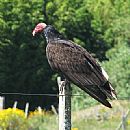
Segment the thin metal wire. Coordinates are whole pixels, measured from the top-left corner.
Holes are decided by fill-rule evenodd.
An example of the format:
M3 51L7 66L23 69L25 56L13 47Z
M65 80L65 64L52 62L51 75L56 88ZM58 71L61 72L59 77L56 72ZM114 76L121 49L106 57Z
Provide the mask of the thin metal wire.
M66 95L60 94L53 94L47 93L49 94L41 93L12 93L8 92L4 93L5 92L0 92L0 95L15 95L28 96L45 96L56 97L63 96L67 96L67 93ZM118 97L118 100L121 100L130 99L130 97ZM75 94L70 95L73 96L83 96L85 95Z
M7 92L7 93L0 92L1 95L15 95L28 96L48 96L53 97L66 96L61 94L60 95L56 94L51 94L47 93L49 94L36 93L11 93ZM74 94L72 95L70 96L82 96L84 95Z
M48 94L34 93L11 93L7 92L7 93L0 92L1 95L15 95L28 96L58 96L58 94Z

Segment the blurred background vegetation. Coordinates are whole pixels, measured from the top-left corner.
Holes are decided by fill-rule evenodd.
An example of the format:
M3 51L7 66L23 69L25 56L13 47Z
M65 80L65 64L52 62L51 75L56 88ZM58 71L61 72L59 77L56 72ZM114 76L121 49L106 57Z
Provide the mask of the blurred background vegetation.
M96 58L97 58L104 67L109 75L111 82L116 89L118 97L124 97L129 98L130 92L130 0L74 0L76 1L68 0L63 1L57 0L11 0L0 0L0 92L10 92L33 93L51 93L56 94L58 93L58 89L56 81L56 76L57 74L52 71L49 66L46 58L45 53L46 42L42 38L38 36L34 38L32 35L32 31L37 23L42 22L53 25L62 33L69 39L74 41L84 47ZM49 109L51 105L57 106L58 102L58 97L38 96L29 96L5 95L6 101L6 107L12 106L15 100L19 101L18 106L19 108L23 108L28 101L32 110L39 106ZM72 109L76 110L85 108L96 103L93 99L73 85L72 86L74 94L81 94L84 96L78 97L73 97L72 102Z

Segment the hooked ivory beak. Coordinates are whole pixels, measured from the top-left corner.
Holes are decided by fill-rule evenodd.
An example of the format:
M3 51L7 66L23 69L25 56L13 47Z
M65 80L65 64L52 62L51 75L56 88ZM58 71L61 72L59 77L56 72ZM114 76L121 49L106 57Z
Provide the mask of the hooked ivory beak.
M35 30L33 30L32 34L34 37L36 33Z

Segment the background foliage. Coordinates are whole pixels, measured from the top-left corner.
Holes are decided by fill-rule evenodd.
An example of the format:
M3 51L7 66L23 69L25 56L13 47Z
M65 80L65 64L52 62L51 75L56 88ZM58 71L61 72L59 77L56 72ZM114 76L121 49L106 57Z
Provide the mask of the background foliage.
M46 45L45 40L43 40L38 36L34 38L32 36L32 30L37 23L41 22L45 22L53 25L62 33L69 39L72 40L86 48L95 57L101 62L106 69L110 77L111 82L116 89L119 97L123 96L128 97L130 93L130 88L129 90L130 82L130 40L130 36L129 32L130 28L130 0L74 0L76 1L68 0L63 1L57 0L48 1L46 0L25 0L21 1L17 0L0 0L0 92L14 92L37 93L58 93L56 82L56 74L52 72L49 66L45 56L45 49ZM13 105L14 100L18 100L20 102L19 107L23 107L28 100L31 104L32 109L39 105L49 109L51 104L52 104L57 106L57 98L44 96L45 97L33 97L15 96L17 95L9 96L6 95L6 107ZM86 107L97 102L91 99L89 100L87 95L83 92L75 87L72 92L84 95L81 97L73 97L73 101L74 109L77 109Z

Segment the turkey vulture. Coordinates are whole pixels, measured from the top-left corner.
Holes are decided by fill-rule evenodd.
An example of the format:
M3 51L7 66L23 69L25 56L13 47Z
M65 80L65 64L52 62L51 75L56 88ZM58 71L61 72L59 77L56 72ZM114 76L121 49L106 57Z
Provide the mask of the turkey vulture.
M44 23L39 23L32 32L33 36L35 36L35 34L40 34L45 36L47 42L46 53L48 61L52 69L60 73L65 76L66 79L76 85L87 93L92 97L104 105L110 108L112 107L110 103L107 100L108 96L110 99L115 98L116 98L116 94L109 81L108 80L108 76L106 72L105 71L93 57L82 47L69 40L68 40L61 34L52 26L51 25L47 25Z

